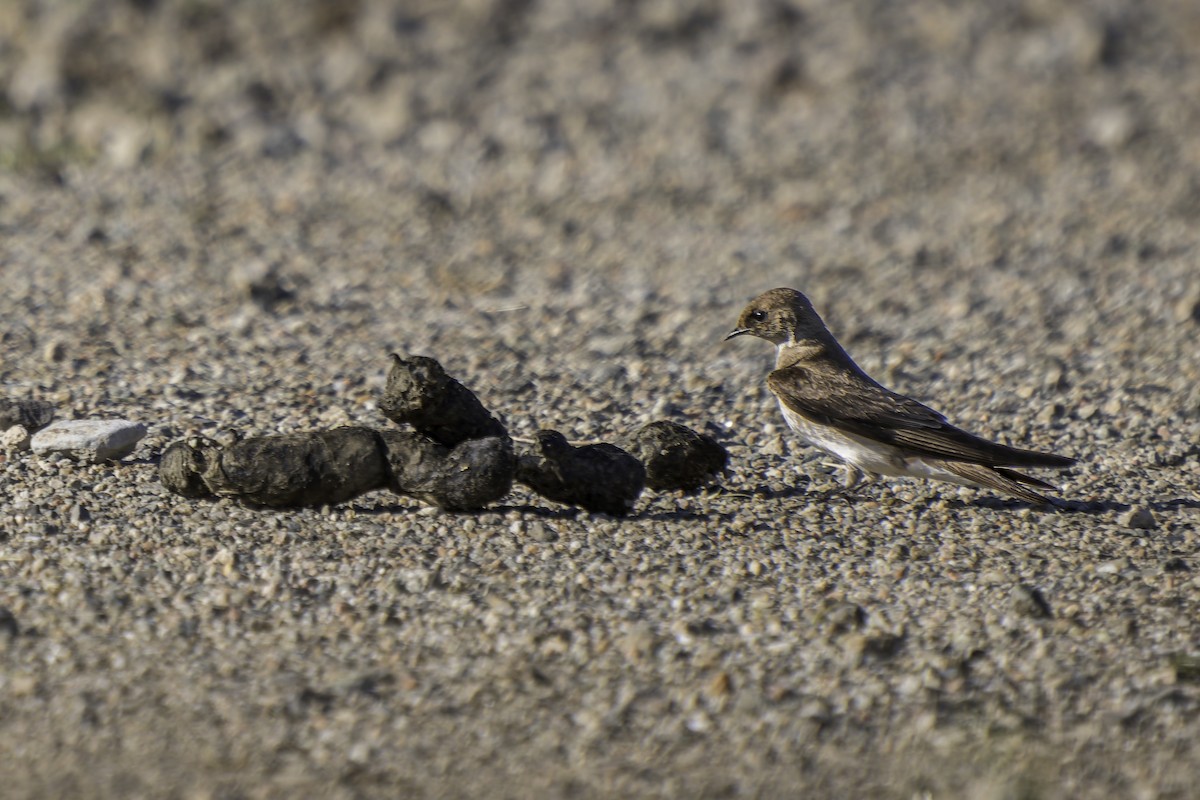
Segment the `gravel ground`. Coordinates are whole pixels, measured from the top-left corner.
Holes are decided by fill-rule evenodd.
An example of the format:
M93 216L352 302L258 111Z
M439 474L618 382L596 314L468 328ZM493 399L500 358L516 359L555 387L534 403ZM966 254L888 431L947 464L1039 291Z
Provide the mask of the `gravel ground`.
M284 2L28 0L0 7L0 397L50 400L61 418L132 418L150 433L121 464L88 465L16 451L0 454L0 775L6 797L744 797L1192 798L1200 770L1200 496L1200 6L1189 0L1009 0L975 4L876 0ZM452 516L381 491L337 507L272 512L169 495L157 481L157 455L182 435L257 435L386 422L377 406L392 351L436 356L523 437L553 426L575 441L616 440L639 423L666 417L716 435L733 455L728 477L693 496L647 493L627 520L575 512L516 488L505 506ZM963 487L893 481L843 491L823 457L790 440L763 382L773 354L761 341L720 342L748 298L775 285L802 289L866 370L979 433L1080 458L1061 478L1064 507L1048 512Z

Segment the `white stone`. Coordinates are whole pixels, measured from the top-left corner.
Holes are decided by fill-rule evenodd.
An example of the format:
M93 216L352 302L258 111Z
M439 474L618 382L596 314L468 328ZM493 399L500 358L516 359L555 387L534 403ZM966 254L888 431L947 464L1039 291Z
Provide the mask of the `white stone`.
M146 427L141 423L123 420L70 420L56 422L33 435L30 448L36 453L60 453L93 462L119 459L132 452L136 445L146 434Z
M1133 117L1125 108L1104 108L1091 116L1088 120L1085 127L1085 134L1092 142L1101 147L1111 149L1122 147L1130 141L1136 131L1136 123Z
M21 425L14 425L0 435L0 450L9 451L21 451L28 450L30 446L31 437L27 429Z

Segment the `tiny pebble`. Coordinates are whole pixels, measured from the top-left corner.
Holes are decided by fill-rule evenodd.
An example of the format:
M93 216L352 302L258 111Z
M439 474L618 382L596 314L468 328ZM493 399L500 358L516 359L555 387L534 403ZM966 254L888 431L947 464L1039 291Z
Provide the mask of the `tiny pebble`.
M51 363L58 363L64 360L66 356L66 347L64 343L58 340L52 340L47 343L43 349L43 357L46 362Z
M1142 506L1135 506L1122 514L1118 519L1119 524L1127 528L1145 530L1151 530L1157 528L1157 521L1153 513L1149 508Z
M1050 618L1052 614L1050 606L1039 589L1023 584L1015 586L1010 596L1010 606L1014 613L1023 616L1035 618Z
M16 425L9 428L2 434L0 434L0 449L7 451L24 451L28 450L30 446L31 436L28 430L22 425Z

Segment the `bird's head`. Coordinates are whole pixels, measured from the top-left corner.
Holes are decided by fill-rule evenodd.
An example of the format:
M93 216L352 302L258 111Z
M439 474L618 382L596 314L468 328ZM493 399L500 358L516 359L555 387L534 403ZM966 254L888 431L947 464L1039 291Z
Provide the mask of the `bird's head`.
M820 339L827 334L826 328L805 295L793 289L777 288L763 293L750 302L742 312L735 329L725 337L725 341L743 335L752 335L778 345L800 342L813 339Z

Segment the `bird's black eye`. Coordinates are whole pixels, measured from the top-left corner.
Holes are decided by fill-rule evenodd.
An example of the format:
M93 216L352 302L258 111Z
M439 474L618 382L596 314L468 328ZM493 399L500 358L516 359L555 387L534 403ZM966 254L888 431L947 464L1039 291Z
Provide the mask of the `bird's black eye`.
M750 318L757 322L761 322L766 320L767 314L764 310L756 309L750 313Z

